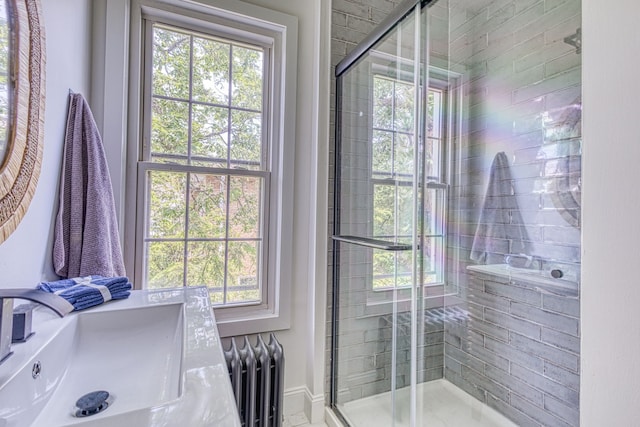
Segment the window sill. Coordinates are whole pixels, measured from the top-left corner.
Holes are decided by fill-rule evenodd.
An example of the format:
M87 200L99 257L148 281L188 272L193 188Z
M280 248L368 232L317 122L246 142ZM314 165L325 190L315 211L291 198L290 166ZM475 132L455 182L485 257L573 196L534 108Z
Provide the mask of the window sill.
M288 313L284 313L276 314L268 312L255 312L250 315L242 316L237 315L233 316L223 316L224 309L214 309L214 313L217 320L217 326L221 337L228 337L253 334L289 329L290 327L290 321Z
M385 315L393 313L395 304L395 310L399 312L406 311L411 311L412 307L410 289L405 288L403 293L398 292L394 300L392 290L380 291L370 291L379 295L369 296L364 304L358 307L357 317L369 317ZM457 287L450 285L440 285L425 286L425 294L421 303L421 307L425 309L429 309L443 306L446 297L457 294ZM381 298L382 294L386 292L388 298Z

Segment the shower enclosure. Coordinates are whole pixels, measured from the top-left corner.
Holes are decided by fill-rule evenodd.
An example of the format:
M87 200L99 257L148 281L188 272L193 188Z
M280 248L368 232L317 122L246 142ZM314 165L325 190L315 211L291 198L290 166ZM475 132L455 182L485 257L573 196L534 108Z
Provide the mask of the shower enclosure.
M580 0L406 0L336 66L336 125L331 340L330 405L345 424L355 426L577 426L579 422L579 296L580 268L581 118Z

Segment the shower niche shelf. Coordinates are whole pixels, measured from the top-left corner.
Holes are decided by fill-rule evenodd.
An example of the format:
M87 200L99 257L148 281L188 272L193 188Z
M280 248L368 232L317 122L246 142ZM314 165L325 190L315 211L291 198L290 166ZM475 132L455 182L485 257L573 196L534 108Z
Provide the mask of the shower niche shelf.
M548 271L512 267L506 264L490 264L486 265L475 265L467 266L466 270L473 274L487 276L493 278L497 278L509 281L515 281L521 286L532 288L544 293L563 297L578 298L579 294L579 285L577 281L552 278Z

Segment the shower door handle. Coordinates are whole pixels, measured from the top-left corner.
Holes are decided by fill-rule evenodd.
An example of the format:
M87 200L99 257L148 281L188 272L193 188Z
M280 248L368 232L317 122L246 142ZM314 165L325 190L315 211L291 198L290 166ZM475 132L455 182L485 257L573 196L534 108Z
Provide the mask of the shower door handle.
M390 242L385 240L362 237L347 235L335 235L331 238L336 241L353 244L370 248L388 251L407 251L412 249L411 244L406 244Z

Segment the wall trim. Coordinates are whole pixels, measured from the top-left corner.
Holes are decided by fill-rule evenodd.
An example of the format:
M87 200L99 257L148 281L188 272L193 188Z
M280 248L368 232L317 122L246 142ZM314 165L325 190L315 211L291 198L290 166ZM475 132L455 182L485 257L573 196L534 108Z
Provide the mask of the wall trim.
M284 391L284 408L283 413L285 417L299 413L304 413L307 419L311 424L322 423L325 419L325 409L324 394L319 394L314 396L306 386L301 386L288 389Z
M330 407L326 406L328 407L325 407L325 424L329 427L343 427L343 425Z
M286 417L294 414L299 413L304 411L304 406L305 392L306 386L299 386L288 389L284 391L283 402L284 406L283 413Z

